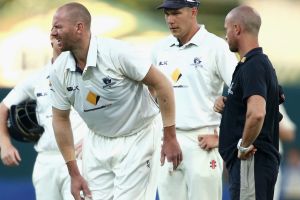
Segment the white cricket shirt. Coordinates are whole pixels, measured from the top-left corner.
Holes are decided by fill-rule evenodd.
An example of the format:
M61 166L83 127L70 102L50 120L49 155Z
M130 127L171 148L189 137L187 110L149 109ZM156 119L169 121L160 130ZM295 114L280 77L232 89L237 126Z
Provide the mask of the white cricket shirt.
M55 138L52 125L52 108L50 100L49 89L49 71L51 67L50 61L44 68L28 78L24 81L20 83L10 91L8 95L4 98L3 102L9 109L12 105L16 105L27 99L33 99L37 101L36 114L37 112L37 119L40 126L43 126L45 131L35 146L36 152L49 151L59 151ZM74 110L70 114L74 137L74 143L78 142L88 130L85 124L78 114Z
M76 67L76 63L73 56L70 52L64 52L57 58L50 76L53 92L51 92L53 106L59 109L64 110L69 109L72 104L91 130L96 134L109 137L114 137L130 135L135 133L142 129L150 123L159 112L157 105L151 96L147 87L140 81L145 77L149 70L151 65L150 61L138 55L138 52L134 52L130 46L120 41L109 39L92 37L90 43L86 65L82 73Z
M158 43L153 49L152 60L153 64L159 68L170 79L173 84L175 94L176 106L176 128L183 130L199 129L208 126L214 126L219 125L221 115L213 111L213 107L215 99L222 94L224 82L228 85L230 84L233 72L237 63L237 57L230 51L226 41L207 31L203 24L198 31L187 44L180 47L177 39L171 35Z

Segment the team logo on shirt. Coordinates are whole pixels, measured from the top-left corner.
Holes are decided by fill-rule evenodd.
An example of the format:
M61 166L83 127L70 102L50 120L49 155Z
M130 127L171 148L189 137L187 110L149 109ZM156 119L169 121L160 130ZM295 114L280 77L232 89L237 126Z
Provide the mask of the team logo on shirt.
M202 68L203 67L201 59L197 57L195 57L193 61L193 64L190 64L196 68L201 67Z
M227 91L229 96L229 94L233 95L232 86L233 88L234 82L231 82L231 83Z
M104 84L103 88L110 87L115 84L116 84L116 82L112 82L112 79L108 76L102 79L102 80L105 85Z

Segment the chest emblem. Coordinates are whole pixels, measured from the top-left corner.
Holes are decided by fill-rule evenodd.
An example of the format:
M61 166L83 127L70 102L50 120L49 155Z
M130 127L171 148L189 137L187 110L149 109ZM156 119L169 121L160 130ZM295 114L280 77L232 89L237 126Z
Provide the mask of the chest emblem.
M181 72L179 68L177 68L171 73L171 77L175 84L182 76Z
M94 105L98 105L97 104L100 98L100 96L99 96L94 93L90 91L89 91L87 95L86 100L90 103Z
M111 87L113 85L117 83L115 82L113 82L111 78L108 76L102 79L102 80L105 85L104 84L103 88Z
M199 67L203 68L202 62L200 58L196 57L195 57L193 61L193 64L190 64L196 68L200 68Z

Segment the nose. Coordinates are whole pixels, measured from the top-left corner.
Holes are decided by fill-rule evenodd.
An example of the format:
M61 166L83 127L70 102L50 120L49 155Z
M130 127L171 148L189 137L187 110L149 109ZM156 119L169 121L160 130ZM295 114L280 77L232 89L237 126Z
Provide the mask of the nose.
M174 22L174 17L171 15L166 15L166 22L169 24L173 24Z
M57 35L57 31L56 28L53 27L50 32L50 34L53 38L54 37Z

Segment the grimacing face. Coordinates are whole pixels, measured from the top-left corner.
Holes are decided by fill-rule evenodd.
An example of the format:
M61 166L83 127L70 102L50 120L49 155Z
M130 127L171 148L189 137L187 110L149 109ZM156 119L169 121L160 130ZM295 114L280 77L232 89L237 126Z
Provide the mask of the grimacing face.
M75 32L76 30L74 25L69 21L68 20L67 16L61 11L57 11L53 18L52 24L51 35L53 37L57 40L57 44L61 51L71 51L73 47L74 42L74 38Z
M188 34L191 29L192 25L192 20L193 18L191 8L183 7L185 8L177 9L165 9L164 11L165 15L165 19L169 29L173 36L180 40L181 40Z

